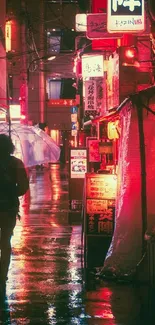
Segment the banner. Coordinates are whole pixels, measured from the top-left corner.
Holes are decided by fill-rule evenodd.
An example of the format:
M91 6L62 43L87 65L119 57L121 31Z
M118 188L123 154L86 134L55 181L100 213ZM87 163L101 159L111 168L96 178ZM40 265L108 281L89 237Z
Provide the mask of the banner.
M85 111L95 111L96 109L96 81L94 80L88 80L86 81L85 82Z

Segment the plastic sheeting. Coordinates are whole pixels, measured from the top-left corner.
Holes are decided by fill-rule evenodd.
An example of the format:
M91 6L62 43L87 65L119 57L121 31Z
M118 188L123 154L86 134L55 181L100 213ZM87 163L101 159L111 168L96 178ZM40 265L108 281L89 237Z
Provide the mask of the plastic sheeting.
M11 137L13 142L15 146L14 156L21 159L24 163L26 167L31 167L33 166L51 162L58 162L60 155L60 149L57 145L54 140L49 137L45 132L36 127L18 124L13 122L11 125ZM9 134L9 125L6 123L0 123L0 133Z
M118 179L116 203L115 228L113 238L102 269L101 274L105 274L109 273L117 277L131 275L135 270L142 256L142 213L141 190L141 167L140 154L139 135L137 111L135 107L133 107L131 102L124 107L120 113L121 134L119 142L118 173ZM155 146L155 116L143 109L144 139L145 137L146 169L146 178L147 208L148 230L149 232L155 225Z

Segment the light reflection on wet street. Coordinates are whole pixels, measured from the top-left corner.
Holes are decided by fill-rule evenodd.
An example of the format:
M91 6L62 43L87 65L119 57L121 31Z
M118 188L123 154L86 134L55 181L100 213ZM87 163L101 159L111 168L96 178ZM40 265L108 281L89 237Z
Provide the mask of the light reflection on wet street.
M21 200L21 221L18 220L12 240L12 257L9 274L9 278L7 282L6 299L0 310L1 319L0 324L27 325L41 324L46 325L62 324L73 325L140 325L144 323L140 320L142 305L139 295L139 291L133 285L110 283L103 282L99 284L95 284L94 280L91 276L87 278L87 272L83 270L83 262L81 246L81 225L70 225L68 222L68 212L69 208L68 193L68 175L67 168L61 168L59 164L51 165L50 170L36 171L35 169L30 172L30 192Z

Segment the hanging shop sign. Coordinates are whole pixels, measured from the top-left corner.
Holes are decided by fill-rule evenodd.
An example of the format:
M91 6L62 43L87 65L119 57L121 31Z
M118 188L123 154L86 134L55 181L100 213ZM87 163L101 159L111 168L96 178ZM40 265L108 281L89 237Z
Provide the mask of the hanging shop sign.
M84 13L80 13L82 14L76 14L75 21L75 28L77 32L86 32L87 28L87 20L86 16L88 16Z
M108 31L112 33L115 32L143 32L145 28L144 19L145 21L144 12L144 0L108 0L108 8L107 27Z
M12 121L13 119L15 123L15 121L19 122L21 117L21 107L22 106L18 105L14 104L16 105L10 105L10 117Z
M6 113L2 108L2 111L0 107L0 122L6 122Z
M6 52L12 51L11 50L11 21L7 21L5 25L5 42Z
M87 38L92 39L108 39L121 38L122 36L123 35L119 34L114 33L114 34L108 32L107 29L107 14L103 13L98 13L100 14L88 14L87 17L87 30L86 32Z
M84 178L87 171L87 149L80 148L75 148L70 150L70 178Z
M59 106L59 107L64 106L71 106L76 105L76 100L74 99L50 99L49 101L48 99L47 105L48 107Z
M102 114L104 99L104 89L103 89L105 85L104 86L103 77L97 77L99 78L95 78L96 84L96 108L97 112L99 112L101 116Z
M77 123L77 114L75 113L76 114L71 114L71 122L76 123Z
M83 55L82 58L82 76L83 78L92 77L103 77L104 72L103 59L103 55L91 54L93 55Z
M112 56L110 56L108 62L107 67L106 90L107 106L107 110L109 110L113 108L113 107L117 107L119 104L119 98L120 94L119 85L119 57L117 53L116 53Z
M86 81L85 82L85 111L95 111L96 109L96 81L94 80L88 80Z

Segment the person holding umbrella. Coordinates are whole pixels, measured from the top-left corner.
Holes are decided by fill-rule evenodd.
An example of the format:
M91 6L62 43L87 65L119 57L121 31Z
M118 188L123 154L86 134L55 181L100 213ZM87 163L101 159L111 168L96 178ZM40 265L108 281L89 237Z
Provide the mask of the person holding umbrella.
M1 251L0 268L0 292L4 292L10 262L11 250L11 238L13 234L13 230L16 224L16 218L18 214L19 210L19 197L24 195L29 188L29 181L25 167L22 161L12 155L15 148L12 141L10 137L4 134L0 134L0 247Z

